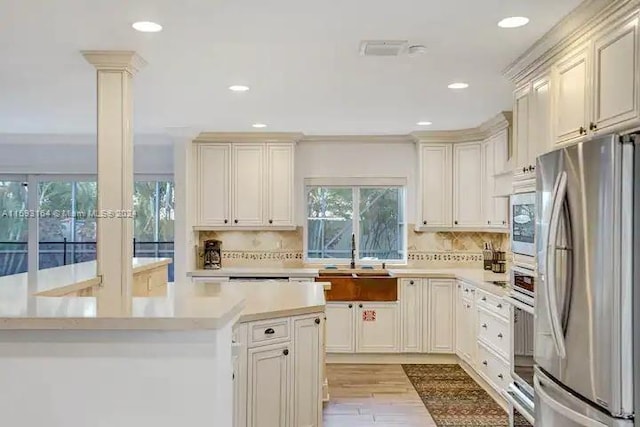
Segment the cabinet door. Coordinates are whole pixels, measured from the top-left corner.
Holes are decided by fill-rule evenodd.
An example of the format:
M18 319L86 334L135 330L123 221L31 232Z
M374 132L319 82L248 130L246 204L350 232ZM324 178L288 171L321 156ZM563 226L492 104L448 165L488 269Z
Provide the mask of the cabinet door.
M594 85L594 110L593 118L599 132L616 125L637 120L640 116L639 105L639 77L640 73L638 47L638 15L634 15L631 19L613 28L607 28L607 32L598 37L594 43L594 58L595 62Z
M498 225L494 223L495 221L495 213L494 211L495 207L493 194L495 181L494 177L495 163L495 148L494 139L491 138L483 142L482 147L482 157L484 161L484 178L483 185L484 183L483 211L487 227L494 227Z
M264 153L265 149L263 144L233 144L233 225L238 226L262 226L264 215Z
M513 113L514 133L514 154L515 162L514 166L516 175L522 174L526 173L526 169L531 165L529 161L529 137L530 113L529 109L530 101L530 86L528 85L516 90L514 97L514 109Z
M549 151L553 148L553 135L551 127L552 112L551 109L551 84L549 76L544 76L534 80L532 87L530 107L531 109L530 133L531 137L529 147L529 161L531 165L535 167L537 157Z
M450 227L452 223L452 202L451 198L452 188L452 161L450 144L422 144L420 150L420 201L419 227Z
M249 426L254 427L288 426L289 422L288 410L289 383L290 355L289 343L280 344L249 349L248 354L249 367L248 384L248 409L247 420Z
M355 350L355 336L354 311L355 313L354 303L340 302L328 302L326 305L326 349L327 353L353 353Z
M231 148L230 144L213 144L197 143L194 148L196 160L196 202L197 206L196 219L196 225L205 226L222 226L229 225L230 217L230 192Z
M555 90L556 96L555 128L556 136L556 143L564 143L580 137L586 134L589 112L587 107L589 103L588 96L589 72L589 49L585 46L572 53L559 62L555 69L557 85Z
M454 227L482 227L484 223L483 214L483 191L482 142L471 142L467 143L455 144L453 149L454 155L454 175L453 179L454 183Z
M456 312L455 316L456 328L456 355L461 358L465 357L464 356L464 346L466 330L465 329L466 324L464 318L465 313L464 304L462 284L458 281L456 285Z
M322 358L321 333L321 319L319 315L302 318L294 318L294 355L292 380L293 416L292 426L301 426L318 427L321 423L321 371Z
M401 288L400 290L402 326L402 352L416 353L422 351L422 332L423 306L422 302L423 284L421 279L401 279L400 284Z
M368 353L391 353L399 351L399 324L398 307L397 303L378 303L364 302L359 304L356 313L356 346L357 352Z
M267 223L270 225L283 226L290 226L294 224L294 148L293 144L267 144L267 185L268 189L267 194Z
M451 280L441 280L431 279L429 282L430 302L428 314L430 318L429 349L429 353L455 353L455 281Z
M494 169L495 174L503 172L507 169L509 136L508 130L505 129L497 134L493 139ZM493 212L492 225L502 228L508 228L509 201L508 197L493 197ZM495 177L494 179L494 185L492 189L493 194L495 194Z

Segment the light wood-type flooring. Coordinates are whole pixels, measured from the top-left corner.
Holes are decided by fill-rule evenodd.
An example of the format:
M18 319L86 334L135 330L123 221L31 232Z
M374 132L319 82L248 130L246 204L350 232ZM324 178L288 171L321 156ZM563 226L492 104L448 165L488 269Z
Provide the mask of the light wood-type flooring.
M436 427L436 425L400 365L344 365L336 364L327 366L327 375L329 384L330 400L324 407L324 427L376 426Z

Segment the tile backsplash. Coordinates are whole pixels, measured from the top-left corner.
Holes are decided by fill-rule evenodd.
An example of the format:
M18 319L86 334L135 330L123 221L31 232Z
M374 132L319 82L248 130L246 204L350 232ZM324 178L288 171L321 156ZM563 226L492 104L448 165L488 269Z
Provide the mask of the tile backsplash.
M303 254L303 228L299 227L292 231L201 231L198 236L199 244L202 248L204 240L213 239L222 241L222 267L278 267L295 268L305 266ZM454 267L482 267L482 247L485 241L491 241L495 248L508 251L509 241L508 234L500 233L458 232L415 232L413 226L409 224L407 267L439 268Z

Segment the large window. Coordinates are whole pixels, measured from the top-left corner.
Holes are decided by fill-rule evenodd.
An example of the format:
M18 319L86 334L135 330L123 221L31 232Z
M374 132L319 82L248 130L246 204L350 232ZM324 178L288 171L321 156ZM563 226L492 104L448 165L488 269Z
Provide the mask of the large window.
M356 258L361 261L404 261L406 257L406 228L404 214L404 188L399 186L352 186L348 187L338 186L308 186L306 190L307 205L306 256L308 260L347 259L351 257L352 239L355 239Z
M28 221L25 215L27 208L27 184L22 180L15 179L6 181L0 180L0 276L26 272L27 268L28 226Z

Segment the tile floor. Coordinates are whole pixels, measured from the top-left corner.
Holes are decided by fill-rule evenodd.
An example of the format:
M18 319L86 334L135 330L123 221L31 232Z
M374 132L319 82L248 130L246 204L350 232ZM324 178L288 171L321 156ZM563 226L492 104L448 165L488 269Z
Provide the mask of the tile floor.
M327 373L331 400L324 408L324 427L398 426L415 427L436 427L435 423L400 365L327 365Z

